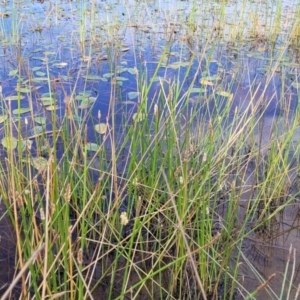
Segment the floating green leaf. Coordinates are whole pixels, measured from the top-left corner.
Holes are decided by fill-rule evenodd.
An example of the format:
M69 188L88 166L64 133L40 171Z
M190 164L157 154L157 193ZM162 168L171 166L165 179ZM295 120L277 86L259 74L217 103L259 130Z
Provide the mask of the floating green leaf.
M180 62L175 62L169 65L168 67L173 69L177 69L181 67L186 67L190 66L190 62L182 62L178 61Z
M85 91L87 92L82 92L77 95L76 95L75 99L78 100L83 100L91 96L92 92L90 91Z
M19 114L23 114L31 111L32 109L28 107L24 107L26 108L21 108L15 109L11 112L16 115Z
M7 101L22 100L25 99L25 96L21 95L14 95L6 97L5 96L4 100Z
M212 86L215 84L211 81L209 81L202 78L200 81L201 84L204 85L208 86Z
M44 72L38 71L34 73L36 74L36 75L41 77L46 75L46 73Z
M18 70L11 70L8 75L11 76L16 76L18 74Z
M57 63L53 65L58 68L63 68L67 66L68 64L69 63L62 62L61 63Z
M41 67L34 67L33 66L32 71L37 71L41 69Z
M201 93L203 90L203 88L192 88L190 91L190 93Z
M100 148L100 146L98 144L94 143L87 143L85 146L87 151L91 151L95 152L99 150Z
M17 146L18 140L16 138L12 137L4 137L1 142L3 146L3 147L7 148L8 152L10 150L14 150Z
M228 97L226 98L232 99L233 98L233 94L225 91L219 91L215 93L223 97Z
M143 121L146 117L144 113L140 112L136 113L133 114L133 119L135 122L139 122Z
M135 68L127 68L127 70L126 71L133 75L137 74L138 72L139 71Z
M47 106L44 108L48 111L53 111L59 109L59 106L55 105L49 105L51 106Z
M114 74L115 73L107 73L103 75L103 77L108 78L112 77Z
M91 75L87 75L83 77L87 80L100 80L103 78L101 76L97 75L89 74Z
M80 109L84 109L88 108L95 102L97 98L95 97L87 97L89 98L85 98L83 99L78 107Z
M116 79L118 81L126 81L129 79L124 77L118 76L117 76Z
M219 76L215 75L216 76L208 76L200 78L203 80L212 81L217 81L221 79Z
M36 126L32 128L30 132L32 133L30 134L34 136L37 135L41 134L45 131L45 127L43 126Z
M140 94L140 92L129 92L128 94L128 98L131 100L137 98Z
M52 97L44 96L39 99L43 102L46 101L51 101L55 102L55 99Z
M16 90L17 92L24 93L30 93L31 89L27 87L17 87Z
M31 165L40 172L47 170L48 165L48 161L43 157L35 157L31 159Z
M128 47L123 47L125 48L121 48L120 51L122 52L126 52L130 50L130 48Z
M46 117L35 117L34 120L35 122L41 125L45 125L46 123Z
M22 152L26 150L26 149L31 150L31 148L33 143L34 142L28 139L24 140L21 140L21 146Z
M48 78L46 77L35 77L37 78L33 78L32 81L33 82L39 82L48 81Z
M0 115L0 124L4 122L6 119L7 121L8 116L6 115Z
M105 123L100 123L94 126L95 131L101 134L105 134L107 129L107 124Z

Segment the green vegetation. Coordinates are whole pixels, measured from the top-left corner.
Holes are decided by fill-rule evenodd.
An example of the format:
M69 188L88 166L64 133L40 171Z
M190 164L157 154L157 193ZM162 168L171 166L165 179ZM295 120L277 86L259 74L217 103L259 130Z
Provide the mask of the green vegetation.
M0 69L3 79L0 122L2 152L0 190L16 235L16 274L9 286L2 287L4 300L17 294L26 299L297 299L299 293L296 252L292 244L274 245L287 230L281 220L285 213L299 209L299 128L300 112L297 102L300 70L297 56L299 44L299 3L292 3L289 16L283 3L233 3L229 10L227 1L209 3L181 2L174 8L144 1L116 5L82 1L67 4L56 2L43 3L37 8L46 7L38 16L31 12L25 20L21 7L27 3L13 2L2 15L1 32L2 51L6 47L12 62L8 70ZM262 275L255 265L279 249L283 250L284 268L275 274ZM45 32L53 26L59 28L61 21L66 32ZM61 49L48 43L53 34ZM12 82L13 88L7 89L8 80ZM189 7L189 13L182 11L185 6ZM288 223L296 231L298 225Z

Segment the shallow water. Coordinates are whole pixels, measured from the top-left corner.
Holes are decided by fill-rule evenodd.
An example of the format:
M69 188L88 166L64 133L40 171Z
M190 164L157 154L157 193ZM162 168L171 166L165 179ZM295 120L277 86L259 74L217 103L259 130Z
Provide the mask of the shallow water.
M85 2L48 1L44 2L2 2L0 7L1 21L0 43L1 115L8 115L16 108L29 108L33 113L12 113L10 119L21 123L23 136L33 136L41 130L52 131L52 112L46 109L51 105L58 105L54 109L59 123L67 115L66 100L73 97L79 106L76 117L79 122L85 122L90 130L95 122L110 122L111 107L115 106L117 125L122 129L122 119L131 120L138 107L141 95L131 94L142 88L137 80L137 70L148 84L152 77L156 77L147 96L150 108L163 91L167 94L173 82L180 86L178 107L186 105L188 112L198 109L202 121L222 113L228 102L228 97L221 94L217 104L211 96L221 92L232 93L229 117L234 118L236 111L250 113L261 107L256 135L256 145L261 142L262 153L267 153L270 134L275 120L286 124L298 108L300 61L299 50L292 43L287 46L286 37L291 32L298 2L285 1L280 8L271 1L251 1L243 6L232 1L224 3L203 1L201 9L194 13L193 3L189 1L154 1L150 3L97 1ZM267 228L258 233L253 233L245 243L245 254L263 278L267 278L275 272L279 275L271 282L271 286L278 295L290 245L299 250L299 233L298 198ZM1 251L0 284L9 281L13 272L14 243L3 238L0 245L8 245L6 254ZM254 290L260 283L244 262L241 266L243 278L242 283L247 289ZM4 217L0 226L0 235L4 237L13 234ZM280 24L280 29L273 40L268 40L269 30L274 29L269 23ZM42 129L32 115L46 118L46 125ZM95 132L88 130L88 142L98 142ZM117 85L117 95L111 95L112 81ZM295 148L299 140L299 128L293 138ZM20 102L7 98L18 95L24 97ZM267 299L264 290L256 299ZM297 285L300 280L297 271L293 284ZM197 90L186 97L191 86ZM300 257L296 256L296 271L299 267ZM89 109L90 117L85 121L84 117ZM164 60L159 61L164 51ZM9 265L10 274L5 273ZM233 24L232 18L240 25Z

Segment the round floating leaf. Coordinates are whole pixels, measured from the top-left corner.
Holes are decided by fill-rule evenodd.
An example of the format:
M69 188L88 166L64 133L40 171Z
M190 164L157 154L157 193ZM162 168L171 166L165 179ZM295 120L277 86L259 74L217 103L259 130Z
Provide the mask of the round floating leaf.
M31 89L26 87L17 87L16 90L17 92L24 93L30 93Z
M205 80L206 79L201 79L200 82L202 85L212 86L215 84L211 81Z
M122 52L126 52L130 50L130 48L126 47L122 48L119 50Z
M7 101L21 100L25 98L23 95L17 96L19 95L13 95L11 96L5 97L4 100Z
M33 136L38 135L44 132L45 131L45 127L43 126L36 126L31 129L31 133Z
M36 169L41 172L42 171L43 171L47 170L48 162L44 157L36 157L31 159L31 165Z
M35 117L34 120L35 122L41 125L45 125L46 123L46 118L44 117Z
M17 146L18 140L16 138L12 137L4 137L1 142L3 146L4 147L8 149L6 150L12 150L16 148Z
M8 116L6 115L0 115L0 124L4 122L6 119L7 121Z
M127 72L128 72L133 75L138 74L138 70L135 68L127 68Z
M12 112L17 115L18 114L23 114L31 111L32 109L28 107L26 108L22 108L14 109Z
M83 118L78 115L68 115L68 119L73 120L78 123L81 123L83 120Z
M87 151L91 151L95 152L99 150L100 148L100 146L98 144L94 143L87 143L85 146Z
M83 77L87 80L100 80L103 78L101 76L97 75L89 74L91 75L87 75Z
M213 81L217 81L221 79L219 76L215 75L216 76L210 76L202 77L202 80Z
M124 77L119 76L118 75L115 79L118 81L126 81L129 79Z
M190 92L191 93L199 93L203 91L203 89L201 88L192 88Z
M223 97L226 97L231 100L233 98L233 94L225 91L220 91L218 92L217 93L217 94Z
M97 98L95 97L87 97L89 98L85 98L83 99L78 107L80 109L84 109L88 108L95 102Z
M140 122L144 120L145 118L145 114L141 113L143 112L137 112L139 113L134 113L133 116L133 120L136 122Z
M63 68L67 66L69 64L65 62L60 62L62 63L57 63L53 65L58 68Z
M137 98L140 94L140 92L129 92L128 94L128 98L131 100Z
M39 99L43 102L48 101L50 101L54 103L55 103L55 99L52 97L47 96L43 96Z
M102 76L105 78L109 78L113 76L115 74L113 73L107 73Z
M32 81L35 82L39 82L48 81L48 78L46 77L36 77L38 78L33 78Z
M100 123L94 126L95 131L101 134L105 134L107 129L107 124L105 123Z
M174 69L177 69L181 67L188 67L190 64L190 62L175 62L171 64L167 67Z
M291 85L293 88L298 89L300 88L300 83L298 82L293 82Z
M46 73L44 72L38 71L34 73L38 76L41 77L42 77L46 75Z
M91 96L92 92L93 91L84 91L86 92L82 92L77 95L76 95L75 99L78 100L83 100Z
M31 150L31 148L33 143L34 142L28 139L24 140L21 140L21 144L22 152L26 150L26 149Z
M16 76L18 74L18 70L11 70L8 75L11 76Z
M59 106L55 105L49 105L51 106L47 106L44 108L48 111L53 111L59 109Z

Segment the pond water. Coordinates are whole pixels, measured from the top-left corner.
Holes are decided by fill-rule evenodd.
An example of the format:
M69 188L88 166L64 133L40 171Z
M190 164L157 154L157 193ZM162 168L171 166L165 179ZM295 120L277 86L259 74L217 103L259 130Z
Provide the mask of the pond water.
M92 146L99 142L98 134L93 130L95 123L112 123L112 106L121 137L124 119L130 124L135 117L142 97L146 96L153 116L154 103L162 93L168 94L168 90L175 85L178 99L178 109L185 107L186 118L194 110L198 110L201 121L207 120L226 109L226 104L231 100L229 119L234 119L236 111L250 113L260 106L262 113L257 116L257 131L255 135L263 152L267 149L270 135L275 122L288 123L298 109L300 81L300 56L295 25L299 12L299 3L294 1L279 2L254 0L246 3L207 1L196 2L190 1L132 1L3 1L0 5L0 34L1 126L1 139L6 136L4 123L8 120L14 121L16 137L20 127L23 138L34 137L45 132L50 132L68 116L68 106L71 100L76 102L75 121L88 127L86 140ZM257 276L267 279L273 273L277 274L271 285L273 292L280 294L290 247L300 249L298 197L293 204L273 218L269 227L252 233L245 241L243 262L241 266L241 281L245 288L254 290L260 285ZM0 294L11 279L14 271L14 242L4 237L13 235L11 227L6 224L7 217L2 217L0 225L0 249L6 248L5 254L1 249L0 280ZM296 288L299 282L300 256L296 250L295 261L295 275L292 283ZM256 299L270 299L265 289ZM299 130L297 129L293 138L295 148L299 140ZM33 139L32 154L37 150L37 140ZM1 156L4 160L6 155L5 147L2 142ZM246 264L249 259L255 269L250 269ZM116 86L116 94L112 93L112 86ZM253 170L249 168L249 181ZM246 196L240 203L248 201ZM220 102L216 102L216 94Z

